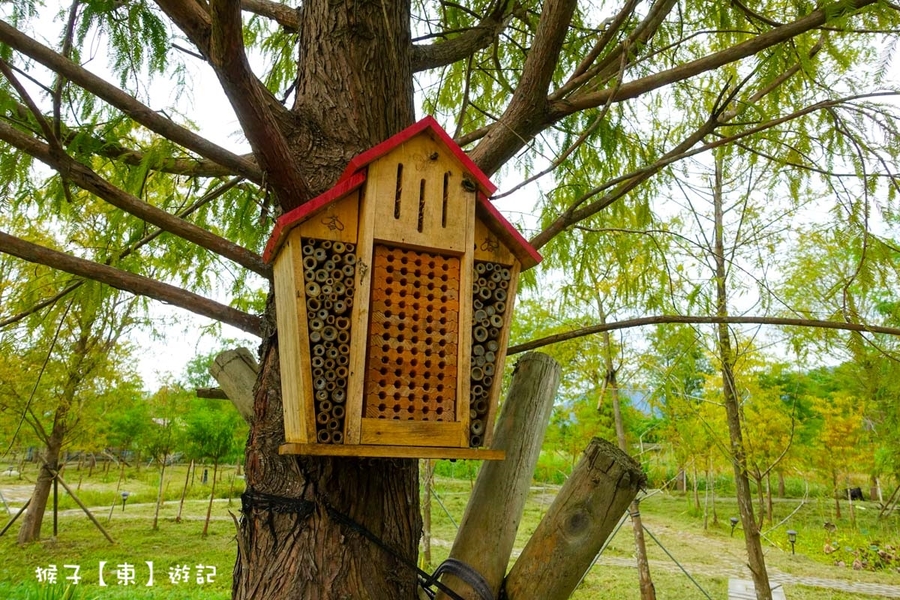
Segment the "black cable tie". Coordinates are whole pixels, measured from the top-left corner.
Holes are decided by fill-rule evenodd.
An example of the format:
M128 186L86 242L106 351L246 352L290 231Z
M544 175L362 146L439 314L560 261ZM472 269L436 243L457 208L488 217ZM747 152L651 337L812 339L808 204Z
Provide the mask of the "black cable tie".
M456 559L450 558L441 563L431 576L424 582L423 587L429 587L438 583L440 576L446 573L457 577L467 584L480 596L482 600L494 600L494 597L488 584L482 575L468 564Z

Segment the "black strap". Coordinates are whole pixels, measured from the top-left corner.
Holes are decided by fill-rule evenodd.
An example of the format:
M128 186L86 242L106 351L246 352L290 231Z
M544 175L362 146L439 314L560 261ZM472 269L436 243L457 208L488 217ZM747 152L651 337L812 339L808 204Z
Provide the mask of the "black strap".
M460 579L470 586L483 600L495 600L489 586L483 576L469 565L457 559L449 558L443 562L427 580L421 585L430 598L435 598L435 593L429 589L432 585L438 584L438 580L440 576L446 573L454 576Z

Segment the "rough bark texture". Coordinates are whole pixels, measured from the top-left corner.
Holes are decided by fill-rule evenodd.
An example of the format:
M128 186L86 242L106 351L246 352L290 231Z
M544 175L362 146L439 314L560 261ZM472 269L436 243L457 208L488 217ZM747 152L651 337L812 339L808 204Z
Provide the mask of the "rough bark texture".
M510 572L504 586L506 597L510 600L565 600L569 597L592 565L598 553L645 481L640 465L611 443L595 437L586 449L583 457L563 486Z
M411 38L409 19L410 4L408 0L385 2L358 0L337 3L319 0L304 3L300 34L301 45L298 62L297 97L293 108L299 122L291 125L300 135L294 148L294 154L303 160L304 174L313 190L321 192L331 186L347 163L355 154L387 138L415 120L410 56Z
M401 558L414 564L421 530L417 460L310 458L277 455L284 435L276 334L270 333L263 342L254 405L254 416L246 456L247 491L244 496L232 595L237 599L411 599L416 597L416 574ZM313 194L332 186L350 158L413 123L412 81L409 60L409 1L392 2L311 0L304 3L299 42L297 97L292 112L278 116L282 134L289 140L292 153ZM351 521L381 539L393 552L388 552L372 543ZM277 196L283 210L307 200ZM269 332L274 332L274 306L268 307Z
M514 544L516 532L521 518L560 379L560 367L551 357L538 353L528 353L517 362L510 388L495 427L493 447L506 451L506 460L483 463L449 556L465 563L480 573L496 597L500 590ZM480 600L479 596L465 583L454 577L444 577L443 582L467 600Z

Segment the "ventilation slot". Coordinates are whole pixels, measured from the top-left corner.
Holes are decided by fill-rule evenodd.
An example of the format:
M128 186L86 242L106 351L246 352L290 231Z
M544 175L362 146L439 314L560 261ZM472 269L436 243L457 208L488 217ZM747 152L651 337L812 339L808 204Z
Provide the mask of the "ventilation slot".
M397 173L395 197L394 210L394 218L399 220L401 212L402 180L403 168L403 164L399 163L397 169Z
M425 201L425 187L426 183L424 178L420 182L418 210L417 229L420 234L423 230L424 221Z
M446 228L447 220L448 198L449 182L450 172L445 172L443 179L442 206L442 213L441 224L442 228Z

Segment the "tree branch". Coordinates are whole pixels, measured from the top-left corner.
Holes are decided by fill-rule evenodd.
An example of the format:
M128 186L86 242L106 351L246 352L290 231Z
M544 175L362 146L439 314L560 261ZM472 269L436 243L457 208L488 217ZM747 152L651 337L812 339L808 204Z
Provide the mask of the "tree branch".
M514 0L498 0L490 12L478 24L459 35L443 42L425 45L412 45L411 58L413 72L441 67L469 57L479 50L486 48L493 42L508 23L515 5Z
M262 169L266 173L267 182L274 190L279 203L284 207L298 206L312 197L311 190L297 167L288 143L276 119L276 115L289 113L254 75L247 59L243 43L243 29L239 0L212 0L210 4L212 21L209 51L209 60L233 108Z
M617 64L624 56L629 67L639 48L647 44L657 32L668 15L677 4L677 0L657 0L652 6L648 13L634 30L596 65L588 67L599 54L602 48L596 48L589 57L593 56L590 63L580 65L568 82L550 96L551 101L561 99L588 83L593 81L595 87L604 84L615 73ZM633 12L634 8L626 5L616 18L614 25L621 27L627 17ZM599 40L608 44L612 39L612 33Z
M733 317L666 315L658 315L590 326L562 333L552 335L509 347L507 356L533 350L553 344L608 331L662 324L748 324L782 326L790 326L886 334L900 336L900 328L844 322L797 318L759 317Z
M84 283L84 279L75 279L62 290L56 294L23 311L0 320L0 329L20 321L48 306L52 305L73 291L77 289ZM184 218L196 211L203 206L216 199L242 181L240 178L234 178L212 190L192 204L176 214L177 218ZM120 260L130 255L162 234L164 230L159 229L148 234L118 254L115 260ZM109 265L114 261L108 258L103 264Z
M289 6L269 0L241 0L241 6L242 10L271 19L276 22L287 31L292 32L298 32L301 24L301 8L292 8Z
M577 0L547 0L544 4L533 43L525 62L519 83L507 108L498 121L470 154L473 161L487 174L492 174L536 134L548 124L547 115L549 107L547 94L569 26L577 4Z
M530 97L532 110L512 111L515 97L501 119L490 128L470 155L485 173L491 174L539 133L554 123L574 113L610 102L620 102L638 97L643 94L754 55L766 49L821 26L838 15L859 10L876 2L878 0L849 0L834 2L788 24L773 29L729 48L659 73L622 84L617 87L571 95L567 98L552 101ZM533 49L529 59L537 54Z
M102 99L148 129L200 155L224 166L234 173L259 184L263 182L263 175L258 167L246 159L220 147L191 131L164 117L126 93L52 50L20 32L4 21L0 20L0 42L29 57Z
M54 152L49 146L29 137L7 124L0 122L0 139L27 153L55 169L68 181L94 194L105 201L123 210L164 230L229 259L265 277L271 277L271 268L265 264L260 256L234 243L140 200L113 185L84 165L76 161L67 155Z
M246 332L262 337L263 327L262 319L174 286L116 268L79 258L29 242L0 231L0 251L30 262L43 265L89 279L95 280L121 290L159 300L207 317L233 326Z
M875 3L877 0L849 0L836 3L832 3L790 23L775 28L729 48L667 70L623 84L616 90L608 89L595 92L578 94L567 99L553 102L550 111L551 122L583 109L599 106L611 98L615 103L631 99L669 84L681 81L702 73L756 54L763 50L821 26L837 14L855 11Z

